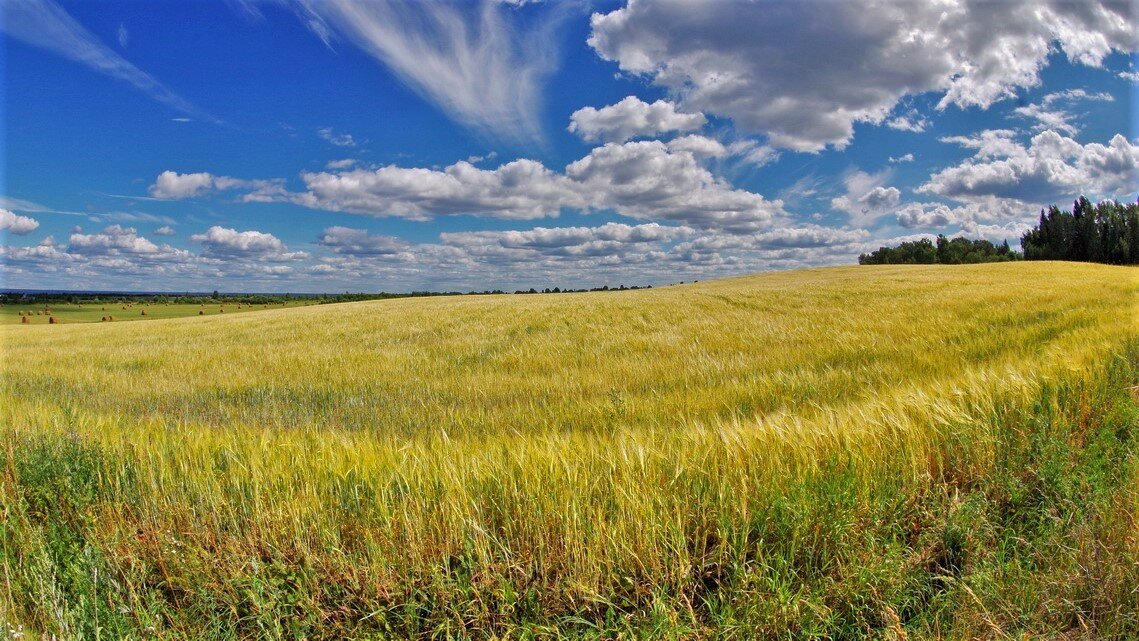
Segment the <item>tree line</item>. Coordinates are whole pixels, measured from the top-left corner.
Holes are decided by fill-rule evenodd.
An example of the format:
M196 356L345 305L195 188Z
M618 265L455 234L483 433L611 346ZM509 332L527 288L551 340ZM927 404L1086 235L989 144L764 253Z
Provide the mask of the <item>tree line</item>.
M1111 200L1093 204L1082 196L1075 201L1071 212L1062 211L1054 205L1041 211L1039 225L1022 236L1021 243L1027 260L1062 260L1116 264L1139 264L1139 203L1124 204Z
M988 262L1002 262L1023 259L1021 252L1013 251L1006 240L998 246L988 240L972 240L962 237L949 239L942 235L937 236L936 243L928 239L904 242L895 247L882 247L873 252L861 254L858 259L860 265L890 264L968 264Z
M1013 250L1006 241L998 246L986 240L973 240L961 237L950 239L941 234L933 241L926 239L904 242L894 247L885 247L859 256L858 263L864 265L887 264L959 264L1021 260L1060 260L1117 264L1139 264L1139 204L1107 200L1094 204L1081 195L1074 203L1071 211L1063 211L1054 205L1041 211L1038 225L1024 234L1021 239L1022 252Z

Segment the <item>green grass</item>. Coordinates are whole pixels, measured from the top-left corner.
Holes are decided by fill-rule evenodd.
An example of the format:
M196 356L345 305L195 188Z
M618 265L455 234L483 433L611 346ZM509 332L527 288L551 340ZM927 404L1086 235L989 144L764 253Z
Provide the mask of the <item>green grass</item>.
M1139 635L1139 463L1136 459L1139 277L1127 268L1053 263L808 270L633 292L384 301L144 323L2 328L5 463L0 468L0 612L10 625L67 638L688 638L1133 638Z
M136 303L35 304L0 304L0 324L23 324L23 318L28 317L28 325L48 325L52 316L58 324L103 322L106 317L113 317L112 322L140 320L152 320L229 314L312 305L311 301L300 300L266 305L236 304Z

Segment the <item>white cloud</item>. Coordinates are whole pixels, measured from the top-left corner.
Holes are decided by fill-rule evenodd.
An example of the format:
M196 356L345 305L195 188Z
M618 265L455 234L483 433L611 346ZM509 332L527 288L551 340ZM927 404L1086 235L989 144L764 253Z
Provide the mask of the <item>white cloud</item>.
M105 75L130 84L150 97L188 115L216 122L218 121L141 70L104 44L52 0L20 0L5 3L0 28L10 37L84 65ZM124 30L119 37L123 39Z
M1139 71L1124 71L1117 74L1120 78L1125 80L1133 84L1139 84Z
M670 152L689 152L698 157L706 157L719 158L729 154L729 150L719 140L700 135L693 134L675 138L666 144Z
M152 197L163 199L183 199L205 194L213 189L214 182L211 174L204 172L181 174L168 170L162 172L148 191Z
M1076 135L1079 129L1070 122L1072 116L1064 110L1051 110L1041 105L1031 104L1015 108L1014 113L1019 116L1035 120L1034 131L1053 130L1072 136Z
M472 155L467 158L467 162L471 164L477 164L484 161L488 160L492 160L498 156L497 152L491 151L484 155Z
M975 150L978 158L991 158L1015 154L1020 149L1020 145L1014 139L1019 134L1015 130L1003 129L986 130L967 136L948 136L939 138L940 142L958 145L965 148Z
M318 135L324 140L336 146L345 147L352 147L356 146L356 142L350 134L344 133L338 133L328 126L317 130Z
M633 249L642 249L646 245L663 243L690 236L695 233L693 229L686 227L668 227L653 223L632 226L620 223L609 223L596 227L536 228L524 231L490 231L442 233L439 238L444 244L463 248L470 253L479 254L496 253L500 250L520 250L512 257L516 260L524 260L532 254L577 257L622 255Z
M325 165L326 169L332 170L345 169L353 166L356 164L356 160L352 159L342 159L340 160L336 160L330 161Z
M393 236L369 234L367 231L339 226L333 226L325 229L318 242L322 246L334 252L359 256L390 256L399 255L407 252L412 245L408 242Z
M311 208L379 216L401 217L416 220L427 220L434 216L464 214L514 219L529 219L556 216L561 207L582 207L584 202L563 177L552 172L536 161L523 159L511 162L492 170L481 169L461 160L441 171L423 168L404 168L392 165L373 170L357 169L337 173L313 172L301 174L308 191L293 197L295 202Z
M204 245L203 256L222 258L255 258L259 260L284 261L304 259L309 256L304 252L289 252L287 246L273 234L257 231L239 231L219 226L212 226L203 234L191 235L190 240Z
M994 223L1002 225L1017 225L1033 220L1039 210L1039 206L1035 206L1014 198L983 197L957 206L952 206L936 202L923 202L907 203L897 208L894 213L900 226L908 228L942 229L952 227L958 227L962 229L976 229Z
M914 162L914 157L913 153L907 153L897 157L890 156L887 161L893 164L901 163Z
M962 228L958 235L974 239L982 239L997 243L1007 241L1015 248L1025 233L1034 228L1032 223L1012 221L1001 225L991 225L968 222L962 223Z
M898 209L896 213L898 224L906 228L943 228L955 223L959 223L953 210L945 204L939 203L908 203Z
M112 225L105 228L102 232L93 234L72 234L69 240L68 251L72 253L90 255L118 255L123 254L156 255L164 250L151 241L138 235L136 229L117 225Z
M1013 113L1018 116L1027 118L1037 121L1032 130L1038 132L1051 129L1072 136L1079 132L1079 128L1071 122L1076 117L1067 110L1054 106L1060 102L1073 103L1080 101L1103 101L1110 102L1115 99L1109 94L1103 92L1091 94L1082 89L1072 89L1061 92L1056 92L1045 95L1040 104L1030 104L1016 108Z
M283 180L249 180L215 175L205 172L182 174L167 169L158 175L154 184L147 189L150 196L159 199L185 199L205 196L215 192L234 190L247 190L241 199L246 202L265 202L279 199L284 192Z
M15 214L9 210L0 208L0 230L6 231L14 235L25 235L30 233L39 227L39 222L33 218Z
M153 231L153 234L157 235L168 236L176 235L175 230L171 226L167 225L158 228Z
M680 113L674 104L665 100L658 100L650 105L631 95L617 103L598 109L588 106L573 112L568 130L591 142L621 142L638 137L654 137L666 132L699 130L708 122L702 113Z
M342 33L367 53L386 65L411 87L462 124L515 141L541 139L539 113L542 84L554 67L556 38L551 35L559 22L556 18L522 26L517 23L516 9L485 1L479 5L373 0L300 0L299 16L328 45L334 32Z
M768 201L758 194L733 188L701 165L693 151L673 150L658 140L605 145L569 165L563 173L554 172L535 160L519 159L492 169L482 169L462 160L441 170L387 166L382 168L302 173L306 191L297 194L284 191L281 181L250 181L207 174L181 174L163 171L149 191L157 198L193 197L225 189L251 189L241 198L246 201L287 201L314 209L419 220L448 215L469 215L521 220L555 217L564 209L595 211L611 210L635 218L659 218L701 227L753 231L769 224L775 217L785 215L781 201ZM686 140L678 146L713 150L707 141Z
M901 194L897 188L885 186L885 181L890 178L892 169L873 174L858 170L845 172L843 179L846 193L831 200L831 207L846 212L852 224L866 224L889 212L898 204Z
M1139 149L1119 133L1105 145L1098 143L1083 144L1050 130L1034 135L1027 147L1015 141L1013 137L985 131L979 137L944 139L978 150L973 158L935 173L916 191L967 202L990 197L1019 199L1031 202L1046 202L1074 197L1083 193L1092 197L1118 197L1134 194L1139 184Z
M781 201L768 201L756 193L735 189L703 167L690 152L669 153L665 144L658 141L644 141L605 145L595 149L587 156L568 165L565 175L595 209L612 209L624 215L639 218L660 218L700 227L746 231L753 231L766 226L776 217L784 214Z
M739 157L746 162L758 168L776 162L780 157L780 152L774 147L770 145L762 145L753 140L746 139L732 143L728 148L728 153Z
M830 145L842 148L852 140L854 122L883 123L903 97L931 91L943 92L939 107L986 107L1013 95L1018 88L1037 86L1055 41L1072 62L1099 67L1110 52L1134 50L1136 28L1127 4L1041 0L1014 3L967 0L923 3L855 2L707 3L694 10L688 2L643 2L632 0L622 9L592 15L589 43L603 58L616 62L625 72L645 75L678 96L682 108L731 118L741 129L768 134L773 146L813 152ZM907 115L891 122L909 128L924 128L921 117Z
M885 123L887 127L897 130L915 133L923 133L931 124L929 120L921 115L916 109L910 109L906 114L893 117L887 120Z

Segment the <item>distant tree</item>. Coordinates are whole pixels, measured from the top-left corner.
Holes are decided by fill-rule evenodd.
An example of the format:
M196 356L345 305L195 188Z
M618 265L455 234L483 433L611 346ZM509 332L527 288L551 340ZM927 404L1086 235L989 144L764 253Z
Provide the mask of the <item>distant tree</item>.
M859 263L864 265L883 264L965 264L1019 260L1022 256L1011 249L1006 240L998 246L987 240L973 240L962 237L949 239L943 235L938 235L936 242L925 239L904 242L895 247L882 247L872 253L859 255Z
M1123 204L1108 199L1095 205L1082 196L1074 201L1071 213L1062 211L1054 205L1041 213L1038 226L1023 235L1021 242L1027 260L1063 260L1117 264L1139 264L1139 204Z

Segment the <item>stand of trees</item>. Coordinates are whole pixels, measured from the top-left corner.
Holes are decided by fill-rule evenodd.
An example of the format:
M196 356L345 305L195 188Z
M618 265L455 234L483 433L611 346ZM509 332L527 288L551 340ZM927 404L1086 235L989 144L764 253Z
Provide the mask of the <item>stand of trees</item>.
M972 240L961 237L950 239L940 234L936 240L936 244L928 239L905 242L896 247L882 247L868 254L861 254L858 260L860 265L893 264L968 264L990 262L1003 262L1023 259L1020 253L1012 250L1006 241L998 246L987 240Z
M1095 204L1082 196L1074 202L1071 212L1063 211L1054 205L1040 212L1040 223L1021 237L1023 253L1012 250L1006 241L998 246L988 241L959 238L948 239L940 234L934 242L928 239L904 242L895 247L882 247L872 253L859 255L859 264L955 264L1025 260L1059 260L1118 264L1139 264L1139 204L1106 200Z
M1075 201L1071 212L1062 211L1054 205L1046 211L1042 209L1038 226L1024 235L1021 241L1026 260L1061 260L1118 264L1139 264L1139 203L1122 204L1111 200L1093 204L1083 197Z

